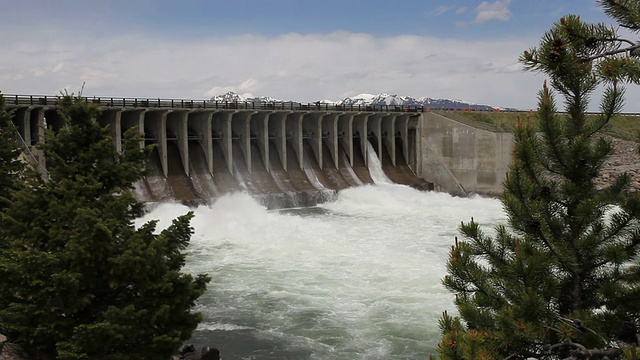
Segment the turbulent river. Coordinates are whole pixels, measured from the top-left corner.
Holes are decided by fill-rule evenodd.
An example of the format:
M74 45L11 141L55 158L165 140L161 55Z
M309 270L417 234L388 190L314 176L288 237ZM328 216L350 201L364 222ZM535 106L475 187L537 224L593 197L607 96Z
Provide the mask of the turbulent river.
M248 195L240 193L224 196L211 205L196 208L192 222L195 232L188 250L186 272L209 274L212 278L207 291L200 299L196 310L203 314L203 320L191 340L198 348L205 345L220 348L223 360L242 359L424 359L435 353L439 335L438 320L444 310L455 312L451 296L440 283L446 272L445 263L460 222L472 218L489 229L506 220L499 200L478 197L458 198L441 193L421 192L405 186L391 184L374 168L371 175L377 183L340 191L335 201L311 208L268 211ZM190 209L179 204L160 204L141 220L160 219L159 228L167 227L172 219Z

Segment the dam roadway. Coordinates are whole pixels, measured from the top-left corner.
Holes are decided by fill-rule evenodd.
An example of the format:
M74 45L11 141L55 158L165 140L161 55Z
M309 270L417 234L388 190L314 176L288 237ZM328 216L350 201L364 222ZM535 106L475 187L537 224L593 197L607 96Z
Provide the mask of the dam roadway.
M100 107L102 111L97 121L111 132L116 150L121 152L123 133L134 127L144 138L140 145L155 145L147 164L147 174L136 186L136 196L143 201L162 201L205 202L234 191L247 191L269 208L309 206L328 200L343 188L373 183L368 164L373 159L391 181L425 190L435 189L457 194L472 192L495 192L506 169L504 152L510 153L510 142L502 135L474 128L436 114L423 106L344 106L322 103L266 102L215 102L204 100L119 98L87 98L83 100ZM45 169L46 161L35 145L44 140L44 128L58 132L65 124L58 111L58 96L4 95L8 108L13 111L13 121L25 142L27 158Z

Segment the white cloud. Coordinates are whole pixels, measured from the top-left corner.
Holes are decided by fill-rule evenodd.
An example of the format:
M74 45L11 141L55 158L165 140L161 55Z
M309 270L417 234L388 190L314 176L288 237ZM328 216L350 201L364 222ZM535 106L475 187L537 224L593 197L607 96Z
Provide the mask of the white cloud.
M271 96L278 99L307 102L323 99L338 100L348 94L387 92L417 97L458 98L469 101L507 107L532 108L537 102L536 95L545 77L521 71L517 59L522 51L538 43L538 39L505 39L465 41L424 36L377 37L360 33L336 32L328 34L303 35L292 33L274 37L246 36L213 37L189 40L165 38L139 34L112 38L84 38L80 35L56 33L53 37L34 38L28 42L14 34L3 45L5 56L0 57L0 91L6 94L57 94L64 88L76 90L86 81L84 95L93 96L205 99L231 91L250 96ZM630 101L628 111L640 111ZM626 96L633 98L631 86ZM41 69L59 69L54 72ZM55 38L66 40L56 43Z
M554 18L554 19L557 18L562 15L565 11L565 10L564 6L561 6L554 9L549 13L549 17Z
M468 9L468 7L460 7L456 9L456 14L460 15L461 14L465 13Z
M493 3L486 1L482 1L480 5L476 9L476 16L474 22L477 23L483 23L494 20L507 21L511 18L511 13L508 7L511 1L512 0L497 0Z
M503 66L500 68L500 72L509 73L518 73L522 71L523 69L523 65L519 63L511 63L513 64L508 64Z
M259 89L260 86L258 81L254 79L249 79L237 85L223 86L219 86L213 87L202 94L208 98L218 95L225 94L229 92L234 92L239 94L245 97L253 97L253 92Z
M443 5L439 6L433 11L434 15L438 16L443 14L447 12L451 9L451 7L446 5Z
M31 72L34 76L39 77L43 76L47 73L42 68L38 67L33 69L32 68Z
M55 73L59 72L63 69L64 65L63 63L58 63L52 68L51 72Z

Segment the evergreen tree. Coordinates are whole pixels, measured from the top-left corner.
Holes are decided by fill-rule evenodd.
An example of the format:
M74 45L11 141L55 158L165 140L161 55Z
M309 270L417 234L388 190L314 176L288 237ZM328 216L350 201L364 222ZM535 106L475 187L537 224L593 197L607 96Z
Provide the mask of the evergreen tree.
M638 83L640 79L640 62L636 56L639 45L619 37L615 29L599 24L586 24L576 15L562 17L542 38L538 47L525 52L520 59L528 69L546 74L555 92L545 84L540 92L536 126L521 122L514 132L514 152L501 199L508 218L508 226L498 226L493 236L486 235L473 219L460 227L464 240L455 242L447 264L448 274L442 282L454 295L459 317L453 317L445 313L440 323L443 336L438 350L444 359L561 358L612 358L625 356L636 359L640 323L640 195L629 192L630 178L626 173L618 176L613 184L603 189L597 189L594 183L613 147L600 133L612 117L623 108L624 82ZM635 32L640 31L640 0L608 0L599 2L620 25ZM590 96L601 83L605 87L598 116L586 116ZM566 114L558 114L554 97L557 92L563 97Z
M15 189L18 184L19 176L24 170L24 164L18 158L22 150L17 131L12 121L12 114L7 111L4 97L0 94L0 209L6 205L7 199L6 194Z
M60 113L66 124L56 135L49 131L41 148L46 156L49 180L28 179L29 184L13 194L11 206L2 211L0 231L0 326L6 328L8 340L24 344L27 350L44 359L168 359L192 333L200 319L200 315L190 312L196 301L205 290L208 277L201 274L195 278L180 271L186 261L183 252L188 243L193 230L190 226L191 213L177 218L170 227L158 234L155 230L156 222L149 222L136 229L132 222L143 214L145 206L132 196L133 183L140 178L148 150L139 148L140 137L130 130L125 135L122 154L116 152L107 128L100 127L96 120L100 110L79 97L67 95L60 98Z

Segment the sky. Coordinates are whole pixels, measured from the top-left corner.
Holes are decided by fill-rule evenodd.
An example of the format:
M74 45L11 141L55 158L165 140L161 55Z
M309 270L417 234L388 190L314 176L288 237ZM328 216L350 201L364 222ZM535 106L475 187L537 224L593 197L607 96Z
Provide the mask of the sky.
M84 96L195 99L205 99L231 91L247 96L268 96L283 100L306 102L341 99L363 93L456 99L495 106L529 109L537 106L537 94L545 79L545 75L525 71L517 59L523 51L537 46L543 34L563 15L576 14L586 21L611 23L595 0L322 0L107 0L0 0L0 30L2 34L0 64L0 91L5 94L57 95L63 90L77 93L84 86ZM640 112L639 90L628 86L626 111ZM594 95L594 110L599 101Z

